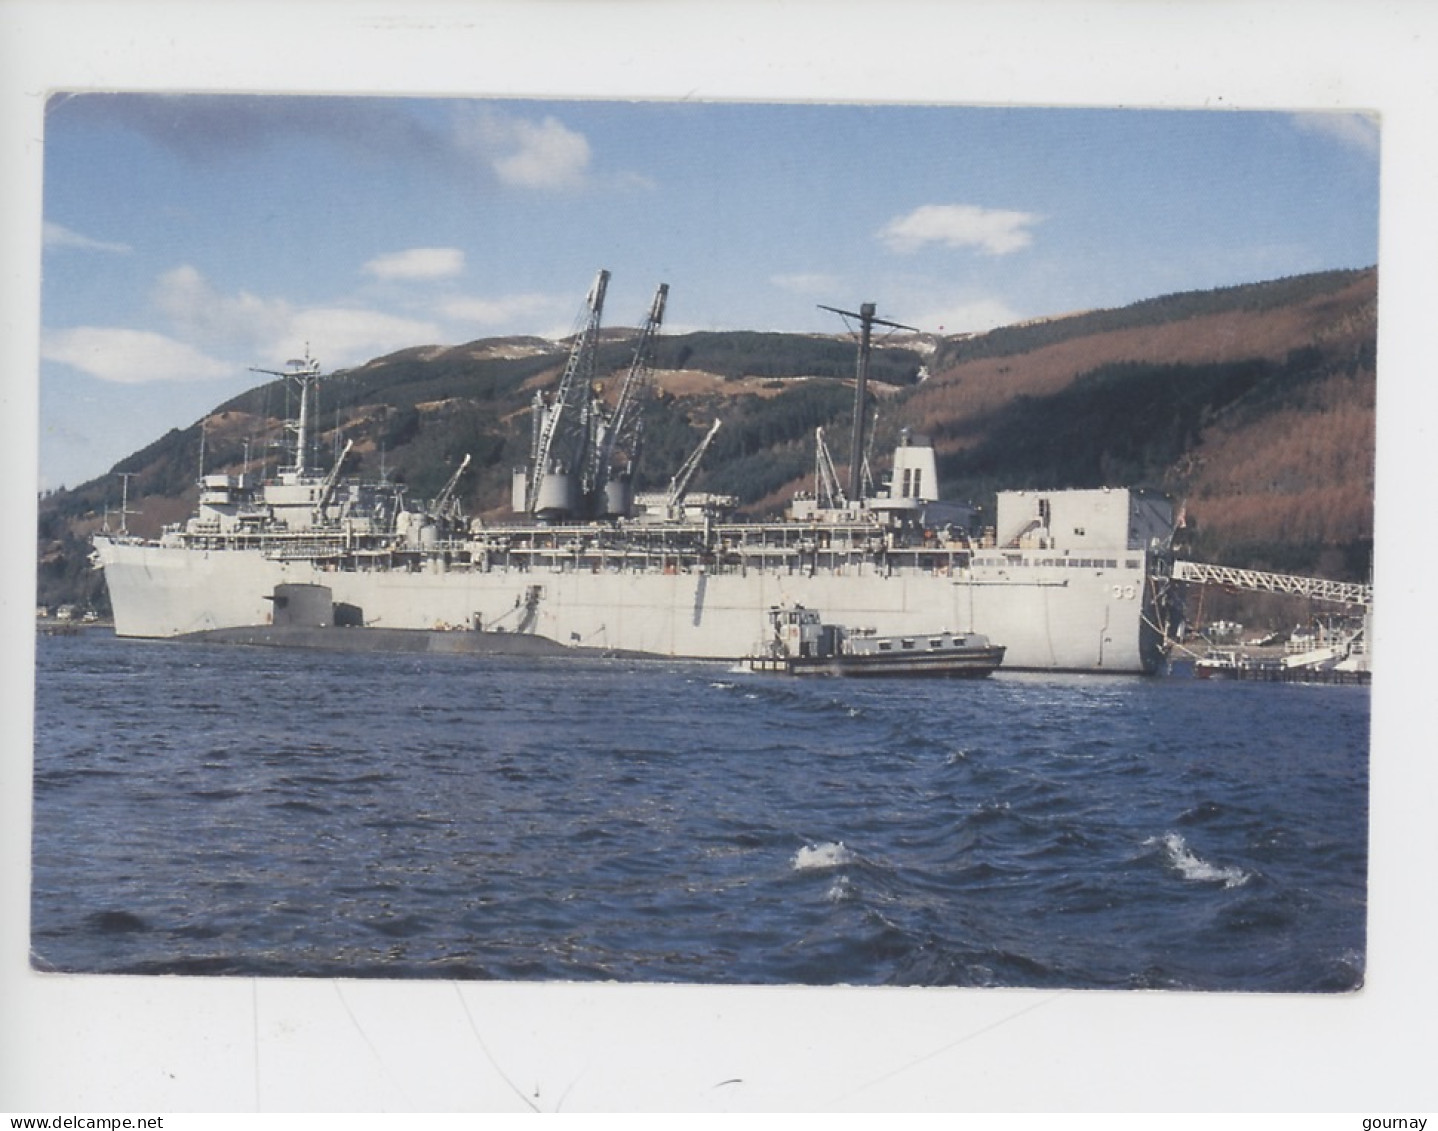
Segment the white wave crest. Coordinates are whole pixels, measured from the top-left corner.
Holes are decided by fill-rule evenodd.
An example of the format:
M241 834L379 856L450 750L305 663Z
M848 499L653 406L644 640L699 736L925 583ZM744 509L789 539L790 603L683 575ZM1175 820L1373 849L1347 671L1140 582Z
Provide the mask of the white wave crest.
M1226 889L1241 886L1251 878L1251 874L1235 866L1221 867L1210 863L1195 855L1189 848L1181 835L1169 832L1163 838L1150 838L1145 844L1162 844L1171 865L1176 868L1184 879L1199 882L1222 882Z
M840 842L826 842L820 844L801 847L793 859L792 865L795 870L823 869L840 866L853 860L853 854Z

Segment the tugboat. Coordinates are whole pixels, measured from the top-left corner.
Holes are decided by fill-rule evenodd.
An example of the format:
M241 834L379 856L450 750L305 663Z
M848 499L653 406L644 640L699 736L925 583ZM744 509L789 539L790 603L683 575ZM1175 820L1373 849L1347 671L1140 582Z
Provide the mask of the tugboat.
M881 635L866 631L856 632L839 625L824 623L819 611L798 606L770 608L769 617L774 632L763 653L745 658L749 671L796 675L881 676L914 676L956 678L983 678L1001 666L1006 648L991 644L987 637L974 633L957 633L945 630L929 634Z

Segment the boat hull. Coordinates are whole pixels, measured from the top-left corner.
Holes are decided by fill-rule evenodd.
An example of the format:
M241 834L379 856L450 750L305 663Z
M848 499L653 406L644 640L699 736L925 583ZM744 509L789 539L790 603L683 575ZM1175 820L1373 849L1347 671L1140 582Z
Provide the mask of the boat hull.
M751 671L782 674L848 677L905 677L977 679L988 676L1003 663L1005 651L1002 647L987 646L940 653L844 655L812 658L778 657L759 657L748 659L747 665Z
M885 633L925 633L938 627L979 633L1007 649L1006 669L1152 673L1162 658L1161 637L1153 610L1147 553L1118 550L1116 565L1077 567L1010 556L1002 568L894 568L871 562L830 569L798 568L732 570L576 567L539 569L471 564L449 569L440 555L418 568L335 569L313 559L272 557L257 549L203 548L100 537L94 543L108 582L117 635L156 638L270 623L274 588L288 583L329 586L336 602L356 607L367 626L408 629L479 628L540 635L562 643L672 657L737 660L754 653L768 635L768 611L775 606L804 604L856 630L869 628Z

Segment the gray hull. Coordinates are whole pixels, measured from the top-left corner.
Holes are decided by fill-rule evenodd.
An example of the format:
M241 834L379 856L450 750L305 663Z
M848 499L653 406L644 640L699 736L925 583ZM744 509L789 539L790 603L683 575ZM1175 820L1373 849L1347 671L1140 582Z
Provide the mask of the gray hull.
M754 653L766 640L770 607L799 604L820 609L834 622L885 633L928 633L940 628L981 633L1007 649L1005 669L1152 672L1161 660L1160 635L1153 616L1147 554L1138 550L1117 551L1114 559L1057 565L1030 555L1009 555L999 568L976 564L959 570L886 568L867 563L835 570L795 569L730 571L578 568L526 569L503 566L446 569L438 557L423 569L333 570L304 559L279 560L254 549L201 549L99 537L95 546L110 589L118 636L161 637L270 623L274 588L285 583L329 586L336 600L359 609L366 627L424 630L474 627L543 637L568 645L678 657L736 660Z
M175 638L186 642L356 653L412 653L488 656L555 657L591 656L597 658L613 657L620 654L606 650L564 646L548 638L531 635L465 631L446 631L281 625L257 625L244 627L217 629L184 635Z

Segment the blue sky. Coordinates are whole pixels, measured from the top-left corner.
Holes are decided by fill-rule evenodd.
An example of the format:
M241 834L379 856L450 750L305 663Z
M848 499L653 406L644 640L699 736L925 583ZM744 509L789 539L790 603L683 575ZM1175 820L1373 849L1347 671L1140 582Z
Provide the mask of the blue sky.
M878 303L882 314L933 333L956 333L1153 296L1377 262L1379 135L1376 119L1355 114L1254 111L1049 109L681 101L574 101L57 93L46 104L39 459L41 489L78 484L257 381L249 366L276 366L308 347L327 369L353 365L398 348L512 334L568 333L596 269L612 270L606 324L636 324L658 282L671 284L667 329L843 330L818 304Z

